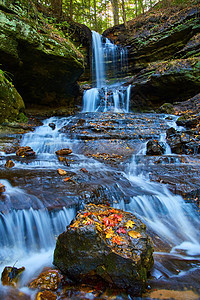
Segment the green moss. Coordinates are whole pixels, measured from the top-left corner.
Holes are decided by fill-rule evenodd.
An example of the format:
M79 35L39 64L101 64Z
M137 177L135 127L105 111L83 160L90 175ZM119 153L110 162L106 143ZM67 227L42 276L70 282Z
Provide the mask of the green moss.
M17 122L18 121L21 123L25 123L29 120L28 119L22 111L21 114L20 112L17 118Z
M1 79L0 82L0 123L2 123L6 121L13 121L18 119L20 113L25 107L24 103L22 98L12 84L8 79Z

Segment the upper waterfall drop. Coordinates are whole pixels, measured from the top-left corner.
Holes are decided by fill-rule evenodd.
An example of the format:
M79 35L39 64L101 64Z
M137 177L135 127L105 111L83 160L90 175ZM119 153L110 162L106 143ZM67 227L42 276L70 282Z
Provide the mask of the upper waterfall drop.
M107 81L122 77L126 73L128 69L127 56L127 50L112 43L109 39L103 37L98 33L92 30L92 43L93 47L92 52L92 75L93 83L94 87L92 89L85 91L83 98L83 112L107 111L122 112L129 112L129 106L130 94L131 86L125 86L115 80L114 84L109 85Z

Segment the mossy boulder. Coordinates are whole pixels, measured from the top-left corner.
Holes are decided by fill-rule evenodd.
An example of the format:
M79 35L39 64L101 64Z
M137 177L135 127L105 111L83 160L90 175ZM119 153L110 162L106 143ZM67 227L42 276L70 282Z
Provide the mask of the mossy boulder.
M0 11L0 52L2 68L7 71L13 74L13 83L23 98L26 105L32 105L37 104L49 106L74 106L74 99L77 95L79 90L77 80L83 71L83 56L76 48L69 39L63 37L52 27L46 23L39 24L28 18L22 17L22 9L18 13L10 12Z
M170 103L164 103L161 107L157 109L157 112L160 113L170 114L174 114L175 112L173 105Z
M22 98L13 85L0 74L0 123L14 121L21 121L22 117L24 116L23 111L25 108L24 102Z
M78 213L76 217L62 234L58 238L54 254L54 264L65 274L72 280L76 282L82 282L86 279L98 276L108 284L119 288L126 289L132 294L137 295L143 291L146 285L147 277L148 273L153 265L153 248L151 239L146 232L146 226L132 214L127 212L102 205L88 204L84 210Z

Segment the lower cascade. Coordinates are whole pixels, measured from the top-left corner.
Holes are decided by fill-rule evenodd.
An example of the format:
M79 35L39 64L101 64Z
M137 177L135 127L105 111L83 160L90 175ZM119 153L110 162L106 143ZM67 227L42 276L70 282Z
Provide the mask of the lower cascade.
M120 80L116 82L116 78L119 78L126 74L128 68L127 65L127 50L112 44L106 37L105 39L98 33L93 31L92 34L93 51L92 54L92 71L93 83L96 86L86 91L85 92L83 98L83 112L93 112L97 111L104 112L110 111L119 112L129 112L129 104L131 89L131 85L126 86ZM107 85L107 80L112 81L114 77L115 82Z
M1 159L3 163L10 157L15 162L15 166L6 172L3 164L1 168L5 178L0 181L6 187L1 196L0 231L0 256L1 270L7 265L25 266L25 270L19 288L23 290L29 280L41 271L44 266L52 266L54 249L57 237L63 232L74 217L78 209L83 208L86 203L95 202L100 203L106 198L114 208L130 212L147 225L147 233L153 238L155 251L154 256L154 266L151 272L153 285L158 281L167 280L169 285L176 278L177 282L187 282L190 273L199 271L200 260L200 224L198 212L192 204L185 202L180 195L175 195L163 184L150 181L151 168L156 168L156 156L148 156L146 152L147 142L139 139L129 139L117 141L107 137L106 144L112 146L112 151L110 155L100 154L95 149L94 154L87 155L93 149L105 147L103 136L107 134L105 130L96 132L91 126L91 139L86 141L78 140L75 136L81 136L83 127L88 128L88 124L97 128L98 121L113 129L115 137L119 129L128 137L137 135L138 126L144 125L145 120L151 120L151 129L157 138L165 147L165 151L161 158L169 164L173 162L177 168L182 166L180 155L172 155L165 138L165 133L168 127L175 126L173 119L169 120L169 116L152 114L103 114L98 112L89 114L82 113L76 116L67 118L52 118L44 120L42 125L33 132L24 134L20 145L29 145L36 153L36 157L32 159L16 159L14 154L3 154ZM127 144L128 152L133 145L133 152L131 160L118 162L121 156L112 154L117 148L118 154L124 145L122 141ZM72 153L67 156L68 164L58 159L55 152L65 146L72 148ZM59 168L64 169L67 174L63 177L55 171ZM149 134L149 125L143 129L143 135ZM75 135L71 130L78 122L83 125L76 127ZM196 164L195 159L189 163L192 167ZM111 117L115 123L115 129L111 125ZM10 180L10 174L15 175L14 180ZM0 285L0 294L5 288ZM95 140L96 133L101 139ZM67 203L72 200L77 199L77 202ZM48 125L54 123L53 129ZM36 182L32 181L35 174ZM18 177L17 173L24 174ZM28 183L31 182L31 191ZM49 177L51 182L48 187ZM28 289L26 293L32 293ZM182 131L181 127L176 129ZM61 192L58 190L61 185Z

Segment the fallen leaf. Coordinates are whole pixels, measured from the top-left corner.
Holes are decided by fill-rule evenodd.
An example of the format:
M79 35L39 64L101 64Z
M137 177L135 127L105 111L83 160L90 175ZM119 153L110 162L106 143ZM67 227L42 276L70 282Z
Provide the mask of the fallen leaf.
M85 168L82 168L79 170L85 173L88 173L87 169Z
M71 178L72 177L68 177L64 178L64 180L65 182L70 180Z
M66 175L67 173L67 172L60 168L58 169L57 170L58 174L61 175Z
M86 218L83 222L84 225L89 225L95 222L89 218Z
M141 234L139 232L132 230L128 232L129 236L131 236L133 238L140 238L141 236Z
M125 227L128 228L133 228L133 226L135 223L133 221L129 220L125 223Z
M72 225L70 225L71 228L75 228L78 227L78 226L80 222L80 220L76 220Z
M97 231L102 232L103 230L103 229L98 222L95 222L96 227Z
M108 238L109 240L112 236L113 238L114 232L112 228L108 228L104 231L106 235L107 240Z
M118 234L122 233L125 234L126 232L124 228L120 227L117 231Z
M117 236L114 236L111 241L113 242L111 243L116 243L117 245L121 245L122 243L122 241L124 241L121 237Z

